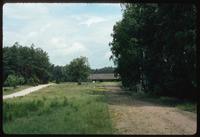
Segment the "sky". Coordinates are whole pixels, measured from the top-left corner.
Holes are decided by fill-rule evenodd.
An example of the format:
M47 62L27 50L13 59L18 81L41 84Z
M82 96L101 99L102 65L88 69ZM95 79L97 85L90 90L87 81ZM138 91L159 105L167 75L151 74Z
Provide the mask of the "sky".
M68 64L75 58L82 56L86 56L88 59L91 68L101 68L107 66L114 66L113 61L109 59L111 53L110 48L108 44L112 41L111 33L116 22L121 20L122 14L120 4L114 4L108 3L102 4L94 3L68 3L64 4L40 3L41 4L28 3L24 4L22 3L14 4L8 3L3 6L3 47L12 46L16 42L23 46L28 46L30 47L32 43L35 45L35 48L40 48L47 52L51 63L58 65L64 65Z

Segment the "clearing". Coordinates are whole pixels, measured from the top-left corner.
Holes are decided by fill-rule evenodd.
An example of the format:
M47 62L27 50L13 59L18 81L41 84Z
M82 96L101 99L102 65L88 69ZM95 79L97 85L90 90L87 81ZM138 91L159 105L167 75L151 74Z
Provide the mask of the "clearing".
M142 134L157 134L164 135L185 134L190 135L196 133L197 125L197 115L196 113L184 111L175 107L168 107L166 106L148 102L140 99L135 99L133 95L132 97L122 90L117 82L101 82L97 83L84 83L81 85L77 85L77 83L65 83L57 84L41 89L26 96L3 100L3 129L4 133L15 134L89 134L135 134L133 135Z

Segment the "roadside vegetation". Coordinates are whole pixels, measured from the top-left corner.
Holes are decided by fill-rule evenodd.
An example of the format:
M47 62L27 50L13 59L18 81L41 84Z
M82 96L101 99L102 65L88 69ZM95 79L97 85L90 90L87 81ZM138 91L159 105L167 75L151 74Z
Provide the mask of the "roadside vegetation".
M77 85L77 83L61 83L43 89L39 92L30 94L30 95L24 97L20 97L12 99L8 99L3 101L3 129L4 133L21 134L35 134L33 133L42 134L49 134L53 133L64 134L111 134L113 129L112 128L112 123L108 111L106 100L106 96L104 96L105 89L96 87L95 84L90 83L85 83L81 85Z
M161 96L157 96L153 94L149 93L141 92L135 92L127 91L126 93L132 97L134 99L132 100L137 99L153 103L159 105L173 107L175 107L181 110L192 112L198 113L197 112L197 103L194 101L188 100L186 99L184 100L172 97Z

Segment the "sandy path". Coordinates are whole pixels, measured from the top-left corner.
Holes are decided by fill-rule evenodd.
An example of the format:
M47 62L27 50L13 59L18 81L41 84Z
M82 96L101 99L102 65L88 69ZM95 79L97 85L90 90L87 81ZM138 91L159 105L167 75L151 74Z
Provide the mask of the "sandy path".
M45 84L34 87L28 88L18 92L11 94L3 96L3 99L14 98L15 97L24 96L30 93L38 90L45 87L52 85L53 83L49 84Z
M106 92L108 95L109 110L111 115L114 126L116 129L116 134L159 134L163 135L163 134L167 135L171 134L176 135L185 134L189 135L194 134L196 133L197 123L197 117L195 113L190 112L182 111L176 108L163 106L152 104L151 103L132 99L121 90L120 87L114 86L107 86L105 87L111 91L112 92Z

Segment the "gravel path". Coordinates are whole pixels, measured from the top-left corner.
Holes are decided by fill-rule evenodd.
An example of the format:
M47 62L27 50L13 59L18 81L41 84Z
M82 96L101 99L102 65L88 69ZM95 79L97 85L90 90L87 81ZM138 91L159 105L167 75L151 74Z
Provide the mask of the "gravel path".
M143 134L148 135L148 134L153 135L159 134L160 135L191 135L196 133L197 125L197 114L190 112L183 111L173 107L170 107L162 106L139 100L136 100L125 94L124 93L120 88L121 87L112 86L108 86L106 87L110 92L106 92L108 95L109 110L114 126L116 130L116 134L132 134L139 135Z
M38 90L45 87L52 85L53 83L49 84L44 84L37 86L25 89L21 91L11 94L3 96L3 99L14 98L15 97L24 96L30 93Z

